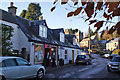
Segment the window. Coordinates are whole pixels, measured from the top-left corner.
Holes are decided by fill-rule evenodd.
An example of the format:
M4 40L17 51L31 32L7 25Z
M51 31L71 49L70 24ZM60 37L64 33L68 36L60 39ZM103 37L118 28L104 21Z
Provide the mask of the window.
M0 67L5 67L5 65L4 61L0 63Z
M43 31L43 35L45 38L46 34L45 36L46 33L45 32L46 30L44 26Z
M43 49L43 45L35 45L34 50L35 48L35 52L34 55L35 53L34 57L35 63L39 63L43 62L43 57L44 55L43 52L44 54Z
M64 37L65 39L64 34L65 33L60 32L60 41L63 42L64 42Z
M8 59L4 61L6 66L7 67L12 66L16 66L16 64L15 59Z
M40 25L39 28L39 36L47 38L47 28L44 26Z
M40 26L40 33L39 31L40 34L38 35L42 36L42 26Z
M116 44L115 42L115 46L116 48Z
M67 50L65 50L65 59L67 59Z
M20 65L24 65L28 64L28 62L22 59L16 59L16 60L19 66Z

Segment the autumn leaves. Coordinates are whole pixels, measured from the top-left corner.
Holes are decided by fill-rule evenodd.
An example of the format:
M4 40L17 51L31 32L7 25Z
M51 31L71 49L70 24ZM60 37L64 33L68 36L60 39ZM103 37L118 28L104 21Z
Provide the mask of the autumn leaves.
M82 1L74 0L60 0L61 4L62 5L66 4L70 1L72 1L74 4L74 6L79 5L80 5L79 2L81 3L81 6L77 7L75 11L72 11L67 14L67 17L76 16L81 13L82 13L81 16L83 13L87 15L88 18L84 21L89 21L90 23L89 25L93 24L94 23L95 23L94 27L97 27L96 33L103 25L105 21L106 24L109 24L112 19L116 16L120 16L120 0L118 3L118 0L80 0ZM109 32L110 34L116 30L118 31L116 32L120 34L120 22L116 22L118 23L113 26L115 27L111 26L111 29L110 27ZM103 14L100 15L104 17L104 20L100 21L99 20L95 20L93 19L95 18L98 13L99 15L99 11L103 11ZM53 4L55 5L58 2L58 0L55 0ZM53 10L57 7L55 6L53 8L52 6L51 12L53 12ZM93 20L91 20L92 18ZM112 1L114 2L111 2Z

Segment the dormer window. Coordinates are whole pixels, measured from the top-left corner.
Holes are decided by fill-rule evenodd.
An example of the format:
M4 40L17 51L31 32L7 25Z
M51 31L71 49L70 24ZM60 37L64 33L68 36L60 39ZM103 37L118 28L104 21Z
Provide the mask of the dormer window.
M39 26L39 36L47 38L47 30L46 26L40 25Z
M60 32L60 40L61 42L65 42L65 37L64 33Z
M73 37L73 45L77 44L76 43L76 39L77 38Z

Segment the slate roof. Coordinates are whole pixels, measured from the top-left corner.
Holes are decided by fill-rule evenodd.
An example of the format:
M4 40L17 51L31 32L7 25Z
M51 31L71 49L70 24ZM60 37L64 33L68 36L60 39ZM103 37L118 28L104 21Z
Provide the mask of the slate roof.
M73 38L75 37L76 39L76 36L74 35L67 34L69 35L65 35L66 41L67 42L73 44Z
M60 32L63 32L64 34L64 30L63 28L57 29L52 29L48 28L48 27L45 20L41 20L31 21L18 16L14 16L11 14L5 11L0 9L0 15L2 15L0 18L0 20L2 20L13 23L19 25L19 27L27 37L29 41L33 42L37 42L50 44L62 46L67 47L73 48L77 48L79 49L80 47L76 45L73 45L67 42L68 43L64 43L59 41L60 39L59 40L60 36ZM47 28L47 38L41 37L38 35L39 31L39 27L40 23L41 25L45 25ZM69 40L65 38L65 39L69 41Z

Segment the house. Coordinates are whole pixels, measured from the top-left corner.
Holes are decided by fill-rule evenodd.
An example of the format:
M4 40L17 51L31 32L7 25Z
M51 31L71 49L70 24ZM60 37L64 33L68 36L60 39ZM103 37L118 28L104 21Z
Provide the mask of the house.
M75 35L76 37L75 41L78 46L80 46L79 42L83 39L83 32L79 31L81 30L75 29L76 30L69 29L65 29L65 33L66 35L70 34L71 35ZM70 30L71 30L71 31L70 32Z
M90 41L90 48L91 52L95 53L95 52L99 51L99 47L100 47L99 41L97 37L97 35L94 35L89 38L87 37L83 39L80 43L80 47L84 49L86 52L89 48L89 39Z
M107 40L101 40L99 41L100 47L100 49L101 51L106 50L106 46Z
M12 47L13 47L12 49L13 53L14 51L18 51L18 54L22 54L24 58L29 60L31 64L42 64L43 62L43 60L46 54L47 54L49 51L51 58L54 53L56 57L55 61L58 66L59 59L63 59L65 62L66 65L71 59L74 63L75 59L74 56L76 56L76 53L80 52L80 47L76 45L69 43L69 38L68 40L67 38L68 42L66 42L66 38L65 35L64 30L63 28L59 29L50 29L47 25L46 20L43 20L43 19L40 15L39 20L33 21L28 20L23 18L16 15L17 7L13 6L13 4L12 2L10 7L8 7L8 12L0 9L1 15L2 13L2 18L0 18L0 23L9 27L13 27L14 28L13 37L10 39L13 44Z
M120 37L119 37L117 38L116 38L112 40L107 43L106 44L106 50L114 51L114 50L119 48L119 43Z

